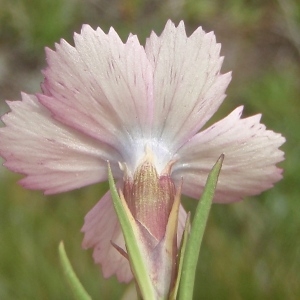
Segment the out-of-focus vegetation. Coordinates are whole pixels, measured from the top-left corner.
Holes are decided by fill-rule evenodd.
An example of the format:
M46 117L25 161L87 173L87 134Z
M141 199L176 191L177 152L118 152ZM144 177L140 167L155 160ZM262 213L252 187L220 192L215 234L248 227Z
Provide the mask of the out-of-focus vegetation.
M79 32L82 23L88 23L94 27L99 26L105 30L113 25L125 41L129 32L137 33L142 43L153 28L159 34L168 18L177 21L184 19L189 33L201 24L206 31L214 30L218 41L222 43L222 53L225 57L223 72L233 70L233 80L227 92L228 96L216 118L223 117L238 105L245 105L245 116L263 112L263 121L269 128L282 133L288 139L283 149L286 153L286 160L281 165L284 169L284 179L271 190L236 204L213 206L200 257L196 287L195 299L300 299L300 201L299 197L300 167L300 102L300 3L295 0L227 0L171 0L167 1L121 0L92 0L88 1L72 0L0 0L0 87L1 111L7 110L4 99L18 99L20 90L30 93L38 92L42 77L39 70L45 66L43 47L52 47L61 37L72 43L73 31ZM82 250L80 229L85 215L107 189L107 185L103 184L56 196L46 197L39 192L25 190L15 183L20 177L0 168L0 299L73 299L63 279L57 253L58 242L63 240L74 267L93 299L119 299L127 286L118 283L115 278L104 280L97 266L93 264L91 252ZM195 200L185 199L184 205L193 211Z

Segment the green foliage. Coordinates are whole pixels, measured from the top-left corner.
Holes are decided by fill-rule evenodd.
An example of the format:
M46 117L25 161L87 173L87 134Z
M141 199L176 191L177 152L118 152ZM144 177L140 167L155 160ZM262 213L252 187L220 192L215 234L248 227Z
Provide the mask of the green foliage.
M0 21L2 21L3 25L1 32L0 38L9 40L10 42L15 43L18 38L18 42L23 49L19 49L31 57L40 54L45 46L52 46L59 36L66 38L71 36L65 36L65 34L74 24L78 15L78 4L76 0L70 1L62 0L45 0L41 1L37 0L28 0L26 1L18 0L4 2L5 8L0 16Z
M182 265L182 272L180 281L180 285L179 298L177 299L184 300L189 300L193 298L194 292L194 286L196 282L196 269L202 241L213 200L219 176L224 158L224 154L222 154L210 172L207 179L201 198L198 203L195 212L194 218L190 228L190 233L187 239ZM187 228L185 228L185 233L186 235Z
M83 285L95 300L100 295L105 299L119 299L123 292L125 286L118 283L115 278L108 280L103 279L98 266L94 265L92 257L92 251L86 251L81 248L81 244L83 236L80 232L85 214L93 207L107 188L107 185L98 186L56 196L45 197L39 192L25 190L16 184L16 177L5 172L2 176L0 186L0 238L1 242L0 251L0 299L73 299L71 291L65 281L59 260L57 249L59 242L63 239L70 260Z

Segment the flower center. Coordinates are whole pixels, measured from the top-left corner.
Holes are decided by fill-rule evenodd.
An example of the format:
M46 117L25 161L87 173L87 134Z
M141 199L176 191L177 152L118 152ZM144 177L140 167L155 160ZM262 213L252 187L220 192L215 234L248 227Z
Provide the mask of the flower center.
M160 142L156 139L151 138L151 139L142 138L134 141L134 144L123 153L123 158L126 163L127 170L133 177L133 175L147 155L151 152L151 162L155 167L158 174L161 174L166 166L170 161L174 160L174 155L164 143Z
M170 212L175 199L176 191L175 185L171 178L170 174L173 163L171 160L165 167L163 171L159 174L154 161L154 157L152 151L147 147L146 153L132 176L124 172L124 187L123 194L130 210L134 218L159 242L164 236Z

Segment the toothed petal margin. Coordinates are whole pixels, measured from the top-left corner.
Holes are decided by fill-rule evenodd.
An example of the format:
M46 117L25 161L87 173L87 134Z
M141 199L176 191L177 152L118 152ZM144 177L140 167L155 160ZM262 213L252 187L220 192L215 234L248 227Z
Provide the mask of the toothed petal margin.
M225 157L218 182L214 202L227 203L241 200L243 197L258 194L267 189L271 188L275 182L279 181L282 177L282 170L275 165L284 159L284 153L278 149L286 140L279 134L266 129L265 125L260 123L261 114L242 119L240 118L242 113L243 107L239 107L222 120L196 135L180 149L179 154L181 158L174 167L173 177L180 181L183 177L183 184L182 193L195 198L199 198L203 190L207 176L214 163L220 154L224 153Z
M125 45L112 28L107 35L100 28L93 30L89 25L84 25L80 34L74 35L75 48L63 40L57 45L55 52L47 48L47 56L48 68L44 71L45 77L43 88L47 95L38 95L40 100L53 114L56 119L84 133L110 145L119 150L125 160L132 159L131 149L127 146L148 133L151 127L153 110L152 87L152 68L147 59L144 49L135 35L130 35Z
M146 43L145 50L154 70L154 96L155 102L153 131L158 140L162 141L168 145L170 151L175 151L199 130L215 112L223 101L225 97L225 90L231 79L231 73L220 75L220 70L223 60L220 56L220 44L217 44L213 32L205 33L200 26L190 37L186 36L184 24L182 21L177 27L170 21L168 21L163 32L159 37L153 32Z
M8 103L12 111L1 118L7 126L0 129L0 153L6 161L4 164L10 170L27 175L20 182L24 187L32 189L40 189L49 194L67 191L98 182L107 180L107 160L114 160L121 158L114 149L61 124L53 119L47 109L40 104L35 96L32 95L22 94L22 101L12 101ZM119 171L115 166L116 177Z

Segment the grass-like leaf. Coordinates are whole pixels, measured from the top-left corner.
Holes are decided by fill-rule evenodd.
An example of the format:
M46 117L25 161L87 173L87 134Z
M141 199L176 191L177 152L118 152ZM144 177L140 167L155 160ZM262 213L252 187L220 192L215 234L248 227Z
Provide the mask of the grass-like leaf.
M187 243L184 257L183 261L182 272L180 281L179 300L192 300L193 296L193 292L195 280L196 269L202 241L208 217L210 210L216 187L219 175L222 165L224 158L223 153L218 160L209 174L202 196L197 206L194 218L192 224L190 234Z
M76 300L90 300L92 299L89 295L84 288L76 275L68 258L65 250L63 242L61 241L59 245L59 254L60 260L66 279L70 286Z
M182 272L183 260L186 248L186 246L188 238L190 231L190 213L188 213L186 220L185 227L182 238L181 243L179 255L178 260L178 271L177 276L173 290L172 290L170 295L169 300L175 300L177 297L178 290L180 282L180 280Z

